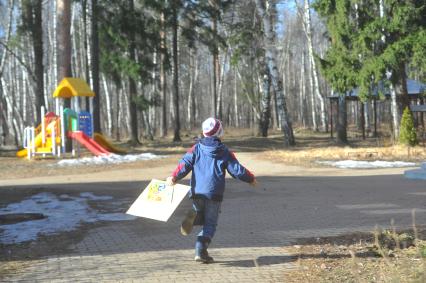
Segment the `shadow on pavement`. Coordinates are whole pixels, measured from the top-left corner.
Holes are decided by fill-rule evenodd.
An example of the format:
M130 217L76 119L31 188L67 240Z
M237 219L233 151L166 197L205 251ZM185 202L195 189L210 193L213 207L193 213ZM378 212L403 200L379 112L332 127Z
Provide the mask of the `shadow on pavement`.
M346 253L347 254L333 254L329 255L325 254L304 254L284 256L261 256L257 258L250 260L242 260L220 261L216 261L214 262L225 266L240 267L246 267L250 268L289 263L293 263L300 259L320 259L318 258L327 259L332 259L351 258L351 255ZM371 252L359 252L354 254L358 258L376 258L378 257L377 253Z
M298 256L263 256L250 260L243 260L221 261L215 261L215 263L220 264L225 266L238 267L245 267L250 268L264 266L274 265L279 264L290 263L294 262L298 260Z

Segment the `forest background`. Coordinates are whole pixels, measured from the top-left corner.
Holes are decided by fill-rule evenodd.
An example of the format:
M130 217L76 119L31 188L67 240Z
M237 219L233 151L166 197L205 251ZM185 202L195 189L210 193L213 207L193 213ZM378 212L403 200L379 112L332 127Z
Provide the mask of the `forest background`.
M94 129L118 140L129 138L132 144L137 145L141 140L172 135L174 141L180 141L182 130L197 129L202 121L210 115L221 119L226 127L255 129L256 135L267 136L270 129L281 129L287 146L296 144L293 127L309 128L315 131L330 131L330 120L334 119L339 143L347 143L347 126L351 124L366 128L368 136L372 134L374 94L378 98L377 113L373 120L388 126L394 141L398 139L402 112L410 103L407 91L407 79L412 78L420 82L425 81L426 59L426 4L424 0L411 1L383 0L292 0L284 1L262 0L225 1L213 0L186 1L180 0L78 0L0 0L0 145L21 145L24 126L39 124L41 105L51 110L55 108L52 93L63 77L77 77L85 79L97 95L94 102ZM360 101L349 104L343 96L357 87ZM338 109L331 110L328 99L329 95L338 95ZM389 100L385 99L385 91L377 91L377 87L383 81L389 91ZM82 109L87 108L89 103L83 100L81 104Z

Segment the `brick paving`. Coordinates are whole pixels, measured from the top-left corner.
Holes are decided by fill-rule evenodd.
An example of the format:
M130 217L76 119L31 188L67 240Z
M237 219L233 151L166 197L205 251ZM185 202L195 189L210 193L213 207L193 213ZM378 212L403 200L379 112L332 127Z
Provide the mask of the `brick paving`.
M260 178L259 188L254 189L236 181L229 181L225 198L222 207L217 234L209 250L216 262L212 264L201 264L193 262L195 233L186 237L179 235L179 226L186 209L190 207L190 202L185 200L168 223L164 223L140 218L132 221L112 222L88 229L81 241L77 241L66 248L72 252L34 260L28 267L16 271L3 280L10 282L215 282L284 282L291 269L297 268L297 258L292 257L284 252L284 247L302 238L339 235L357 231L373 231L375 224L386 227L393 218L397 226L406 227L411 226L411 212L413 208L418 210L417 219L419 224L426 224L425 182L407 181L401 176L390 176L347 177L343 178L322 177L302 178ZM109 185L109 192L114 186L124 194L135 193L134 185L119 184ZM56 190L63 193L65 189L87 191L84 185L57 186ZM97 194L102 194L103 185L90 184L90 189Z

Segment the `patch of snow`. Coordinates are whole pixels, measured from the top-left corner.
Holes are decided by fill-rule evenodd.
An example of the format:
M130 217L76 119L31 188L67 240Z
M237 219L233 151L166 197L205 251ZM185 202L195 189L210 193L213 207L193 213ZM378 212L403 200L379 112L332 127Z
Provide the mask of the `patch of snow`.
M115 164L132 162L144 160L151 160L155 159L164 158L164 156L156 155L152 153L141 153L143 154L129 155L122 155L112 154L105 156L101 156L87 157L75 159L67 159L61 160L55 165L50 165L55 167L56 165L63 166L91 165Z
M97 196L91 193L81 193L79 197L74 197L62 194L58 198L55 194L43 192L33 196L18 203L13 203L4 208L0 209L0 214L31 213L42 213L47 218L36 220L26 221L13 224L4 225L0 225L0 243L5 244L11 244L34 240L40 235L48 235L75 230L83 222L91 223L99 221L120 221L137 219L136 217L122 213L100 213L88 205L88 200L112 200L111 196Z
M84 193L80 193L80 196L87 199L92 200L110 200L114 198L111 196L97 196L90 192L82 192Z
M378 160L374 161L365 161L347 160L343 160L341 161L316 161L317 163L327 165L333 166L338 168L355 169L359 169L382 168L390 168L407 167L411 167L415 166L415 163L411 162L395 161L382 161Z

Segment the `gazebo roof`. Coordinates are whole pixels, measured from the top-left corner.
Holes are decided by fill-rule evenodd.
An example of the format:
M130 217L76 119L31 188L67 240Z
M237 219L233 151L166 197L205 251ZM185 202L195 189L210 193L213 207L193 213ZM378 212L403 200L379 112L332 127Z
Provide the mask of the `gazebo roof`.
M95 93L91 90L89 86L84 80L78 78L74 78L68 77L62 80L54 92L53 95L54 98L60 97L61 98L69 98L78 96L93 97L95 96Z
M415 98L422 94L426 93L426 84L418 81L417 80L407 79L407 89L408 95ZM390 92L389 88L385 86L383 81L382 81L380 82L379 82L378 86L373 89L372 96L377 96L378 98L379 92L386 96L390 96ZM346 93L346 99L358 100L359 88L356 88ZM328 97L330 99L336 99L340 96L336 92L335 94Z

